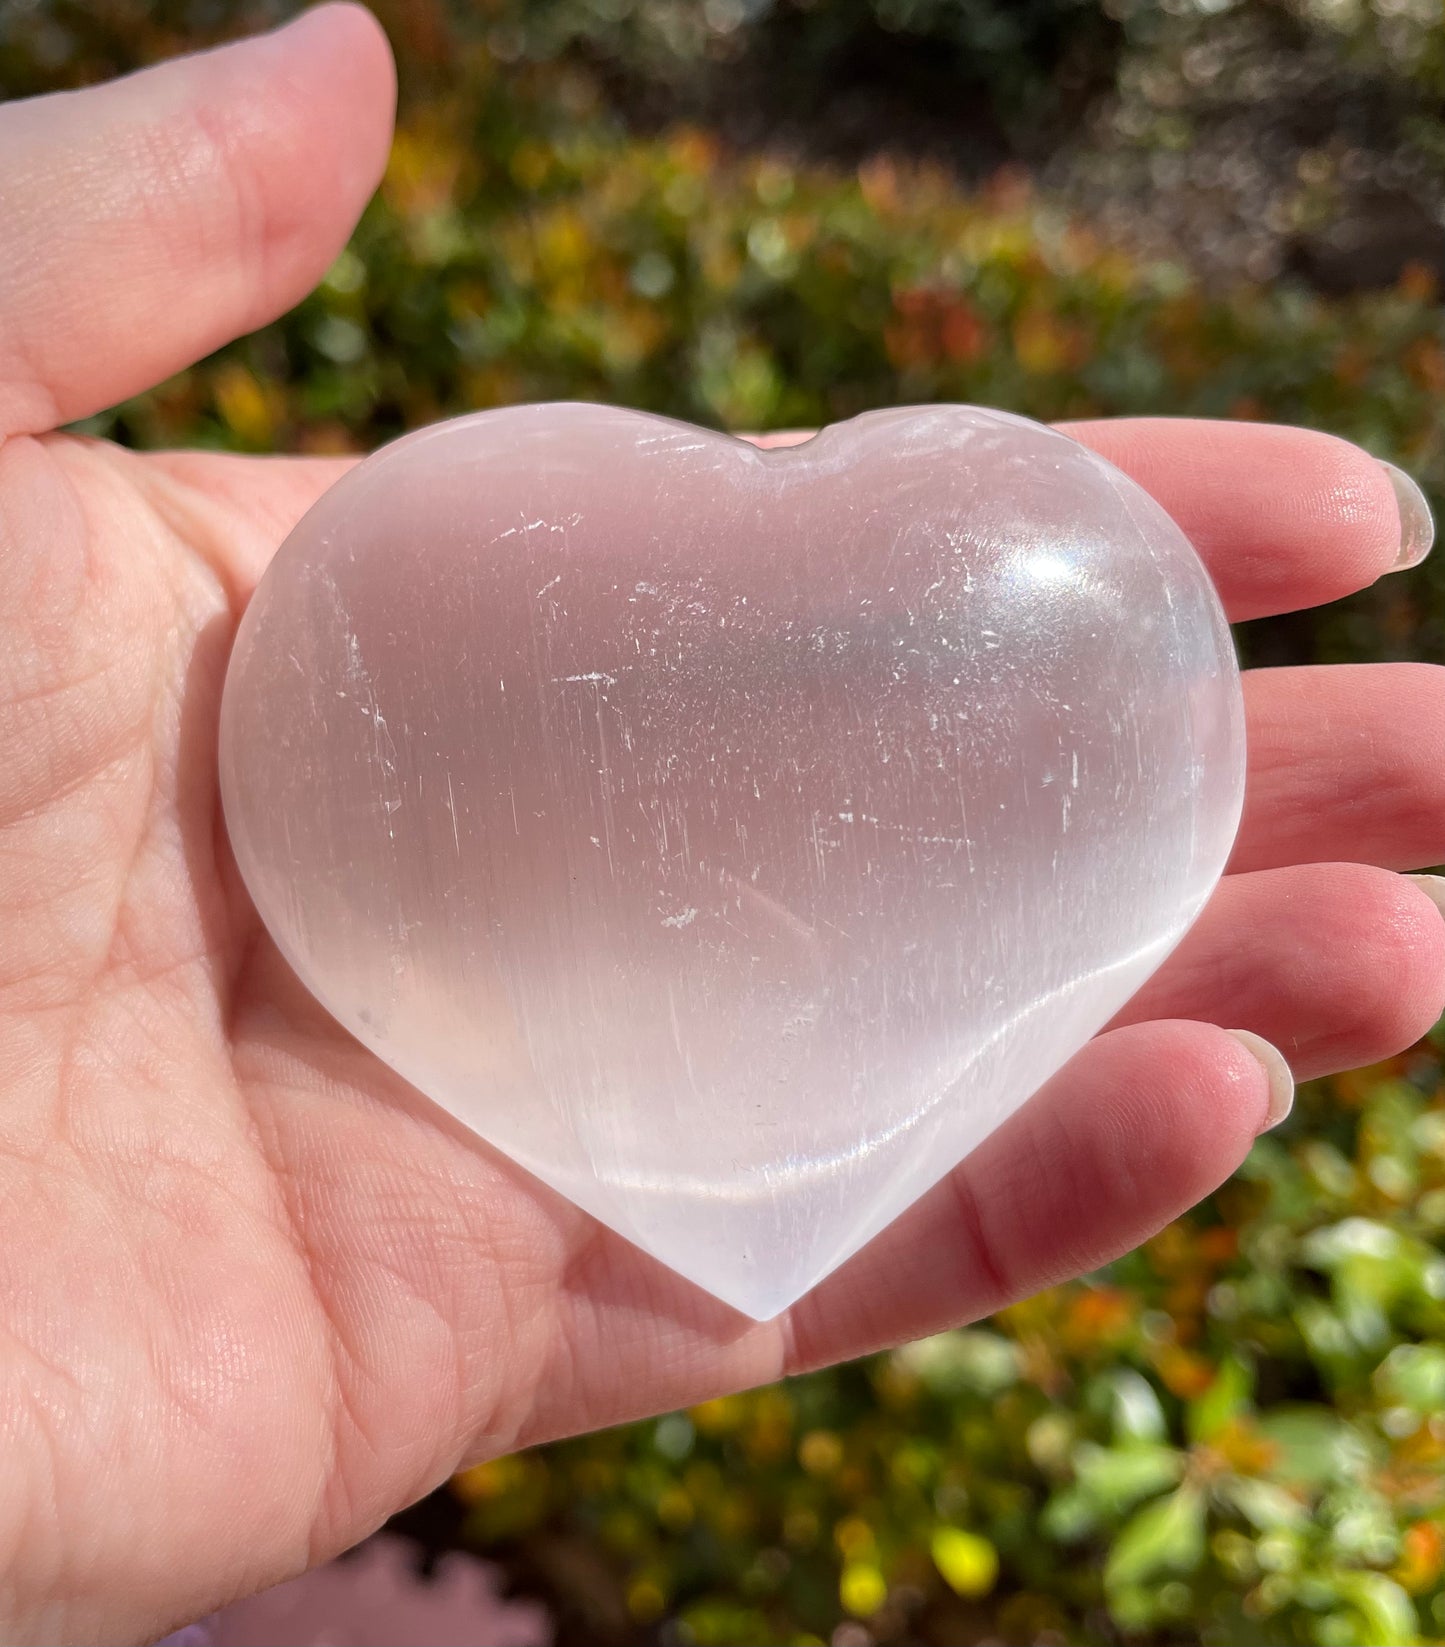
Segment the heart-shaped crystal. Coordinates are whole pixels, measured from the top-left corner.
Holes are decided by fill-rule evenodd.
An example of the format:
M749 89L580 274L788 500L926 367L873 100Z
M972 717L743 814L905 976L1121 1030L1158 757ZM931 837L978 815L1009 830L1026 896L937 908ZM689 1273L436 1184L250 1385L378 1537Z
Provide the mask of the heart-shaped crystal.
M1204 569L1175 523L1131 481L1073 440L1020 418L975 408L933 407L869 414L778 452L653 416L585 405L544 405L474 415L400 440L342 479L295 528L259 587L238 633L222 710L222 781L231 841L258 910L296 972L340 1021L408 1080L531 1172L683 1274L759 1319L780 1311L870 1238L1008 1117L1126 1001L1184 933L1221 873L1242 805L1243 733L1238 677L1225 619Z

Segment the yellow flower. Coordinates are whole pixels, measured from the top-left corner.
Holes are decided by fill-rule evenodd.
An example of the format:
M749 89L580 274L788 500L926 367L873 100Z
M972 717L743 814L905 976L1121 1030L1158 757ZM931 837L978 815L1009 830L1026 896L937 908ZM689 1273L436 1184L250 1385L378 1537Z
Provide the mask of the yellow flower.
M666 1606L666 1598L663 1591L653 1578L643 1577L634 1581L629 1587L627 1593L627 1607L633 1618L644 1624L652 1623L661 1616Z
M939 1527L929 1543L935 1565L947 1584L959 1595L968 1598L982 1597L992 1590L997 1580L1000 1561L995 1547L981 1535L953 1527Z
M881 1571L872 1563L850 1562L844 1567L839 1584L839 1598L844 1608L855 1617L867 1617L878 1611L887 1598L887 1584Z
M839 1521L834 1528L835 1544L847 1559L861 1558L872 1553L874 1546L874 1534L867 1522L856 1516L850 1516Z
M842 1463L844 1454L843 1446L838 1436L831 1431L815 1430L805 1435L799 1445L798 1454L800 1464L810 1475L823 1476L832 1474Z
M242 363L231 361L218 368L213 379L213 393L217 409L226 425L242 444L253 447L263 447L272 443L281 406L279 397L273 386L262 384Z

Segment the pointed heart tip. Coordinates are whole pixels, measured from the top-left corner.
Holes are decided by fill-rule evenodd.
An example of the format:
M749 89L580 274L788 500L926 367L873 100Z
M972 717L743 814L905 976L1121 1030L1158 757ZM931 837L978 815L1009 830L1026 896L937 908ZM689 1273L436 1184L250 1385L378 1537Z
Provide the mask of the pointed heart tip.
M717 1208L694 1207L687 1224L643 1229L624 1217L616 1224L647 1255L739 1314L760 1323L777 1319L818 1286L903 1210L905 1198L885 1192L862 1218L849 1219L838 1209L808 1208L782 1194L765 1211L755 1206L750 1217L719 1217ZM807 1238L784 1233L800 1219L808 1232Z
M821 1274L802 1279L794 1276L780 1277L776 1274L720 1275L705 1279L694 1267L683 1265L659 1255L654 1255L662 1263L675 1270L690 1282L731 1309L755 1322L766 1323L783 1315L822 1279Z

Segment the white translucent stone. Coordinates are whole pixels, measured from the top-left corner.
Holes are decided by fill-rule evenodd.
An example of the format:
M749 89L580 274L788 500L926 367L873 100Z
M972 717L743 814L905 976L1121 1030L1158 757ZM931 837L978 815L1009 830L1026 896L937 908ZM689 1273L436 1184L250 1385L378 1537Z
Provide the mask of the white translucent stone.
M550 405L481 413L404 438L347 475L303 520L276 557L240 626L222 708L222 784L231 840L258 911L299 976L342 1024L408 1080L518 1163L665 1263L751 1316L776 1314L853 1253L1005 1120L1136 992L1194 919L1222 870L1242 806L1243 730L1237 670L1223 614L1204 569L1178 527L1134 483L1069 438L1013 416L957 406L883 412L832 427L804 446L772 452L668 420L589 405Z

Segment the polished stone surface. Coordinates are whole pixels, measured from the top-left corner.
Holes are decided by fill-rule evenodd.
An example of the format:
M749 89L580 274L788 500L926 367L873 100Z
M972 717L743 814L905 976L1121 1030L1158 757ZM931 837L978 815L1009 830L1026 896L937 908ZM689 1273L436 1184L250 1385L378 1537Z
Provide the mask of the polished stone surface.
M1142 984L1196 916L1224 865L1242 804L1244 730L1228 628L1204 569L1176 525L1130 481L1070 439L1018 418L960 406L880 412L828 429L804 446L769 452L676 422L600 407L560 404L483 413L420 432L377 454L326 494L282 547L240 626L222 708L222 786L232 843L259 912L300 977L343 1024L412 1083L526 1168L701 1286L759 1318L778 1312L876 1233L1020 1106Z

